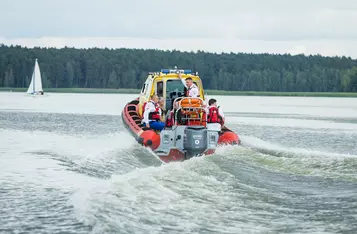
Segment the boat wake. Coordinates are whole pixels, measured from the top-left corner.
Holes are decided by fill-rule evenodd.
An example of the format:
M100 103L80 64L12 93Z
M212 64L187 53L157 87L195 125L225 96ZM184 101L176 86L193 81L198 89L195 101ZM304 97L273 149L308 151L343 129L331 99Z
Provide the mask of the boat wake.
M154 233L210 232L214 233L267 232L286 227L286 223L293 222L296 229L309 228L310 233L318 227L324 232L324 225L306 221L304 216L312 211L302 212L291 199L296 199L286 195L292 192L297 194L304 188L309 193L309 187L302 187L303 183L290 185L296 176L316 176L316 180L309 180L311 186L322 186L318 181L321 177L340 178L354 181L357 177L354 169L357 165L357 156L290 148L271 143L254 137L242 136L242 145L218 147L215 154L209 156L193 158L183 162L173 162L163 165L143 147L138 145L126 132L111 134L75 136L48 132L5 130L2 150L8 150L10 157L18 156L21 162L13 168L13 158L3 158L4 172L11 184L22 182L43 190L42 201L48 196L48 190L52 189L54 194L63 194L61 202L67 206L68 213L74 211L73 222L79 220L85 227L89 226L92 233L106 233L121 230L125 233L144 233L148 230ZM288 210L280 204L285 202L293 203ZM271 220L280 218L284 221L271 223ZM311 204L316 204L316 199L311 197ZM318 192L328 188L318 187ZM11 144L17 147L3 148ZM333 191L328 190L330 195L334 197ZM21 210L24 217L28 214ZM21 172L25 177L17 176Z
M28 132L10 131L5 135L10 138L14 135L12 141L22 147L25 153L39 156L39 158L53 159L61 166L65 167L67 170L99 178L108 178L114 174L123 174L128 173L137 168L155 167L163 165L166 166L154 153L142 146L138 146L135 140L130 137L128 133L124 132L94 136L88 136L83 137L49 133L45 132ZM357 155L353 154L343 154L311 149L291 148L268 142L255 137L247 136L242 136L242 146L222 146L218 147L213 155L200 157L200 160L214 162L219 165L225 165L229 163L238 167L241 162L270 170L292 174L351 179L356 181L357 177L355 170L357 166ZM26 142L25 146L22 145Z
M300 148L288 148L278 144L279 143L271 143L262 140L258 138L254 137L245 136L243 142L242 140L242 145L248 148L255 150L264 154L267 154L279 157L290 157L306 156L306 155L314 157L335 158L341 159L342 158L357 158L357 155L349 154L345 154L326 152L321 151L317 150L313 150Z
M218 233L261 232L268 232L273 229L278 230L289 222L301 223L301 227L295 224L296 231L300 228L307 228L302 225L313 227L316 232L317 227L321 227L320 231L324 230L323 226L313 221L309 222L305 220L300 210L296 208L293 216L291 208L287 209L279 204L283 201L291 202L288 193L299 193L302 184L293 184L289 185L296 176L315 176L317 180L310 180L311 186L324 186L319 183L321 177L332 177L347 178L345 171L352 165L343 160L349 159L356 161L356 156L350 156L298 149L286 148L263 141L257 138L247 136L242 138L243 144L239 146L223 146L218 148L215 154L209 156L193 158L182 162L172 162L164 165L136 168L125 174L114 173L111 177L94 187L89 191L81 191L73 195L72 200L78 216L82 222L93 227L92 232L97 233L111 232L125 227L126 232L144 232L149 229L153 232L168 232L172 233L187 232L214 232ZM270 220L278 218L281 214L285 214L285 218L289 216L288 220L272 224ZM340 159L342 163L339 168L334 160ZM305 186L306 193L310 192L310 186ZM234 222L230 217L233 217L240 222ZM171 220L175 220L175 226ZM328 190L331 196L332 191Z
M319 176L329 178L337 178L351 180L357 180L357 173L354 171L357 166L357 155L353 154L345 154L330 152L325 152L321 150L285 147L278 144L274 144L255 137L247 136L242 136L242 146L227 146L219 148L214 156L215 160L221 161L230 161L235 160L253 164L260 167L270 170L299 175Z
M112 102L113 97L107 98L102 95L90 97L89 94L76 104L73 100L80 100L80 96L50 94L51 100L42 102L46 99L16 99L16 94L2 98L8 102L0 113L0 162L1 168L0 209L0 230L10 233L24 233L30 231L40 233L215 233L356 233L356 224L357 158L355 143L356 127L342 123L332 125L302 120L281 124L279 120L264 125L265 119L242 119L243 124L229 120L232 129L239 134L242 145L219 146L214 154L178 162L163 164L149 151L138 143L124 128L118 115L121 109ZM132 100L132 95L120 97L122 103ZM316 129L308 128L312 123Z

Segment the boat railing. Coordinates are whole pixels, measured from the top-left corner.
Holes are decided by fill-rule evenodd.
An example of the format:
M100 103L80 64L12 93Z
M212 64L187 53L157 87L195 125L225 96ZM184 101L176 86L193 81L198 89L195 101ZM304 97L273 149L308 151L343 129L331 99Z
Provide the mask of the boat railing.
M174 103L177 102L179 106L188 106L186 105L193 106L200 106L204 105L204 100L199 97L179 97L174 100Z
M205 113L206 111L204 106L204 102L201 98L195 97L179 97L181 98L176 98L174 102L174 109L176 109L175 114L175 118L174 125L181 125L182 122L187 122L183 125L201 125L205 126L206 123L205 118L206 117Z

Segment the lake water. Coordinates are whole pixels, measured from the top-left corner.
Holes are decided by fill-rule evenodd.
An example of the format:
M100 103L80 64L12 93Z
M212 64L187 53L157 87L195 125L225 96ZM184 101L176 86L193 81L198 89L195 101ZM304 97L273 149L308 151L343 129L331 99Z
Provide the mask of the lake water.
M138 95L100 94L67 94L49 93L41 97L29 97L22 93L0 93L0 233L315 233L357 233L357 99L347 98L263 97L239 97L215 96L226 115L227 125L241 136L243 146L220 147L214 155L166 165L161 165L132 138L122 125L120 114L125 104Z

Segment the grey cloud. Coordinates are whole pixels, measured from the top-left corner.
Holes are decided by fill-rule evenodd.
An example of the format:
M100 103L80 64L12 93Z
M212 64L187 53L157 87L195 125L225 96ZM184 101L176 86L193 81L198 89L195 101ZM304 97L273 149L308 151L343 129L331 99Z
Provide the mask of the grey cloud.
M61 37L112 37L179 38L237 38L243 40L260 40L283 41L287 40L350 39L357 39L356 25L357 19L357 1L353 0L338 1L328 0L303 0L299 1L281 0L252 0L222 0L218 1L192 0L171 1L167 0L125 0L103 0L99 1L71 0L52 1L48 0L0 0L0 36L9 38L18 37L40 37L44 36Z

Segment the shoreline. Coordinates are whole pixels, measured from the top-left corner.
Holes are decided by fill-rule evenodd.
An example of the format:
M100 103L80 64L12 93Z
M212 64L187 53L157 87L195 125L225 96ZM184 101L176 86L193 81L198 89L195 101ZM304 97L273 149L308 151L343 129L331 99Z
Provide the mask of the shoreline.
M357 93L351 92L350 93L344 92L279 92L257 91L235 91L213 90L205 90L206 95L236 96L276 96L287 97L291 96L298 97L357 97ZM112 94L139 94L141 89L113 89L91 88L47 88L44 93L89 93ZM0 92L26 92L28 88L8 88L0 87Z

